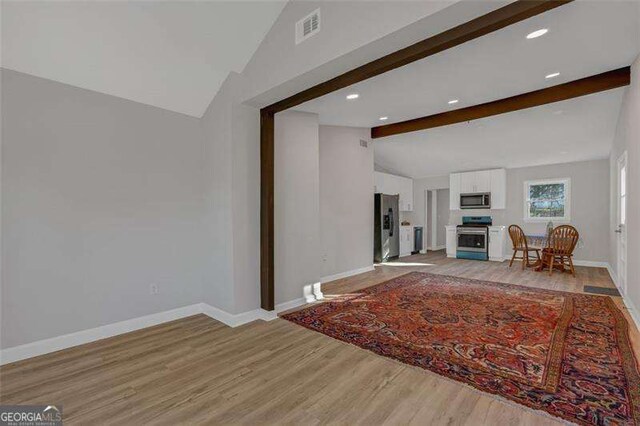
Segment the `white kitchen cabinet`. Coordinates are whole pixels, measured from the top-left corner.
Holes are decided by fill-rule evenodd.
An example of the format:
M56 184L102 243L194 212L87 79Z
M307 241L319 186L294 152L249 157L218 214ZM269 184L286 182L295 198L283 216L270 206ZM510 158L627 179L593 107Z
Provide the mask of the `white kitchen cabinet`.
M447 257L454 258L456 257L457 253L456 254L457 248L457 228L454 224L445 226L446 232L446 251Z
M476 172L468 172L464 173L460 173L460 193L463 194L472 193L476 192L475 187Z
M491 185L491 181L492 171L488 170L489 171L481 171L475 172L475 177L474 192L481 193L488 192L492 191Z
M414 231L413 226L400 226L400 232L399 236L400 244L400 252L399 256L402 257L410 255L414 248Z
M491 193L491 209L502 209L506 208L506 169L496 169L494 170L478 171L474 172L454 173L450 174L450 210L460 210L459 202L460 194L475 193Z
M460 197L459 196L461 192L460 189L461 174L457 173L451 173L450 176L450 206L450 210L459 210Z
M491 205L492 209L506 209L506 169L496 169L490 171L490 183L491 201Z
M505 258L506 242L506 226L489 226L489 245L488 249L489 253L489 260L502 262Z
M401 185L400 200L400 211L413 211L413 180L406 178L401 178L400 185Z
M478 171L472 172L460 173L460 193L470 193L491 192L491 171Z
M408 178L403 177L380 172L374 172L374 192L390 195L399 195L399 207L400 211L413 211L414 204L413 201L413 180Z

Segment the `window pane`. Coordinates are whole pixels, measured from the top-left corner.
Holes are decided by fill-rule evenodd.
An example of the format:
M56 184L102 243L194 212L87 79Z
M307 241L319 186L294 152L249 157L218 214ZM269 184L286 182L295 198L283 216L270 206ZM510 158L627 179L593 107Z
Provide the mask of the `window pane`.
M622 196L626 195L626 167L622 167L620 173L620 192Z
M529 217L539 217L544 218L548 217L552 218L557 217L564 217L565 213L565 204L564 199L560 200L532 201L531 201L529 209Z
M562 183L553 183L551 184L538 184L530 185L529 190L529 199L533 201L534 200L556 200L560 199L564 200L565 196L565 185Z
M624 225L625 223L626 225L626 196L622 196L620 200L620 223Z

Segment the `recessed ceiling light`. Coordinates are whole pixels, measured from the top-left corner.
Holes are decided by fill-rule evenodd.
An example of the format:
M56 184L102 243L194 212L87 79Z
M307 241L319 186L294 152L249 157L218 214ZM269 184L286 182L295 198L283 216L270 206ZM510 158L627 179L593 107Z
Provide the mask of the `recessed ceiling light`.
M346 96L346 99L351 100L357 99L359 96L359 94L355 93L351 94L350 94Z
M448 104L455 104L459 102L459 100L458 99L454 99L449 101L448 100Z
M560 154L564 155L568 154L568 151L561 151Z
M555 115L559 115L563 114L563 110L557 110L553 112Z
M560 75L560 73L559 72L555 72L550 74L549 74L544 77L547 79L551 79L556 77Z
M388 119L388 118L387 116L383 116L379 118L380 121L384 121Z
M549 29L543 28L530 33L525 37L528 39L533 39L541 36L547 33Z

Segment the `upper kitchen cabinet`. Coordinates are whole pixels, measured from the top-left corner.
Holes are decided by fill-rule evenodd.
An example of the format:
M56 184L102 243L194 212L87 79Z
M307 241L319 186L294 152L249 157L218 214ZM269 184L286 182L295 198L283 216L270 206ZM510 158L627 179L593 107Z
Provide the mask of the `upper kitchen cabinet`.
M459 195L462 191L461 190L461 173L451 173L450 176L450 210L460 210L459 202L460 203Z
M490 171L490 181L491 203L492 209L506 209L506 169L496 169Z
M465 194L478 193L491 192L491 171L478 171L474 172L460 173L460 193Z
M380 172L374 172L374 182L375 186L374 191L376 193L381 193L389 195L399 195L399 207L400 211L413 211L413 180L408 178L403 177Z
M502 209L506 208L506 169L494 169L496 170L477 171L473 172L455 173L450 174L450 210L460 210L460 194L487 193L491 193L491 209Z

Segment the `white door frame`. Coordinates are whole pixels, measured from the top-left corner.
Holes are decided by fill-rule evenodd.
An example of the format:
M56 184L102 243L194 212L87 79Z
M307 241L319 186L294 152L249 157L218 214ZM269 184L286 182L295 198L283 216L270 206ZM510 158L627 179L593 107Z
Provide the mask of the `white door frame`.
M429 209L429 205L428 200L429 190L424 190L424 202L425 200L424 209L424 215L423 238L423 252L426 253L430 247L430 243L428 239L428 225L431 215L431 213Z
M438 250L437 237L438 222L437 213L437 204L438 202L437 197L437 190L431 190L432 195L431 214L431 223L432 227L431 240L431 244L432 250Z
M424 191L425 203L425 217L423 235L423 245L425 252L429 249L433 251L438 248L437 243L437 190L430 190L428 189ZM427 225L429 222L431 226L431 241L428 240L428 230ZM432 202L430 208L428 201L429 197L429 193L431 193L431 198Z
M616 219L617 225L614 231L616 234L616 253L617 263L616 267L617 283L620 292L625 296L627 289L627 235L628 202L626 196L628 193L629 174L627 156L626 150L620 156L617 161L616 176L617 183L616 198ZM623 167L625 172L623 177L622 173ZM625 201L622 203L623 197Z

